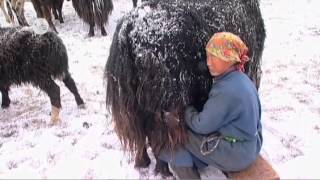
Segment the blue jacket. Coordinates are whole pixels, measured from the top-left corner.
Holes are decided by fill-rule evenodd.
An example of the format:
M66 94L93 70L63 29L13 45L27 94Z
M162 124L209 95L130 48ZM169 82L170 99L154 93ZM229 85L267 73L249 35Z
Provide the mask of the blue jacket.
M250 165L256 158L260 151L262 143L261 122L261 107L260 102L256 88L252 82L244 73L235 70L231 70L213 80L214 82L210 91L208 99L200 113L192 106L187 106L185 113L185 121L191 130L189 133L189 144L186 146L189 151L207 164L215 165L222 170L229 171L238 171ZM225 136L233 137L238 140L235 144L224 140L220 142L216 150L212 153L205 156L200 153L199 148L204 137L217 132Z

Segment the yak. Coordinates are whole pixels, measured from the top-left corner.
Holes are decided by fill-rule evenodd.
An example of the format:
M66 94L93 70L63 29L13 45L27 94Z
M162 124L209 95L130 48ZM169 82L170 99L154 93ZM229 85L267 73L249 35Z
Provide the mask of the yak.
M58 32L54 24L53 23L51 13L52 12L55 18L55 19L59 19L60 23L64 23L64 21L62 15L62 9L64 0L31 0L32 3L37 15L37 18L45 18L47 21L51 30L57 33L59 33Z
M44 34L35 34L31 29L18 27L16 28L0 28L0 90L2 94L2 101L1 108L7 108L10 104L10 100L8 92L11 85L30 84L46 92L50 99L52 107L51 118L51 123L57 123L59 120L59 111L61 107L60 92L60 88L54 81L54 79L62 79L67 88L72 92L75 97L77 105L84 106L84 102L79 93L78 92L76 85L68 70L68 59L66 47L61 39L53 32L48 32Z
M113 4L112 0L72 0L72 3L75 10L78 15L85 23L89 24L89 32L88 36L90 37L94 36L94 26L97 25L101 30L101 34L106 37L107 33L104 27L104 25L108 22L109 16L113 9Z
M111 117L115 125L115 130L125 150L135 156L135 168L147 167L150 163L146 148L150 146L157 160L155 172L167 176L171 175L167 164L157 158L161 149L167 149L172 150L187 143L186 128L183 115L185 106L192 103L200 111L207 98L212 83L212 79L206 65L205 45L214 33L224 31L231 32L239 36L248 45L250 62L245 66L245 72L259 89L261 70L261 58L264 46L265 34L264 22L260 10L258 0L225 0L221 1L203 0L151 0L134 9L127 14L118 22L110 49L110 53L105 68L104 79L106 86L106 104L111 113ZM167 113L175 114L179 120L179 124L173 124Z

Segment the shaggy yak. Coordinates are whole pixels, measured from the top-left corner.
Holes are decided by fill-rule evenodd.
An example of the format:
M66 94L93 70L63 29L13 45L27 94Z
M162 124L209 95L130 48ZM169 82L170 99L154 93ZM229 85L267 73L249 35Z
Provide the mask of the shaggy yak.
M62 79L67 88L74 94L76 102L79 106L85 104L79 94L75 83L68 71L68 58L66 48L61 39L54 32L48 32L42 35L35 34L33 31L27 30L24 28L0 28L0 90L2 94L2 102L1 107L6 109L10 104L10 100L8 94L9 88L11 84L19 85L24 83L27 84L31 84L41 89L47 93L50 99L52 107L51 118L51 123L57 123L59 120L59 111L61 107L60 94L60 88L53 80L57 78Z
M112 0L72 0L72 3L74 8L78 15L85 23L89 24L90 27L88 36L90 37L94 36L94 26L97 25L101 30L101 34L106 37L107 33L104 27L104 25L108 22L109 16L113 9L113 4Z
M106 106L112 113L112 119L115 124L115 130L125 149L135 156L135 168L146 167L151 163L146 150L148 142L157 160L155 172L160 172L163 176L171 175L167 164L157 159L159 152L162 148L173 150L179 146L183 146L187 141L186 132L183 116L185 105L194 104L200 111L208 96L212 81L206 65L205 44L215 32L226 31L239 35L243 39L250 49L249 56L251 61L245 66L245 71L258 87L260 82L260 65L265 36L264 24L259 7L259 0L225 0L221 1L203 0L183 0L179 1L165 0L154 0L143 4L126 15L118 23L110 50L110 54L105 69L106 97ZM178 125L171 122L177 121L168 118L170 113L175 114L179 121Z

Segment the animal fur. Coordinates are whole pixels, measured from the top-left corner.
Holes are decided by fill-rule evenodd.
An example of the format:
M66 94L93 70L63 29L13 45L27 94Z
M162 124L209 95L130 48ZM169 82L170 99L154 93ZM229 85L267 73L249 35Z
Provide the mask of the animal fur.
M258 0L226 0L222 1L202 0L182 0L178 1L164 0L156 0L145 3L124 16L117 26L113 39L108 60L105 69L106 93L106 100L107 108L111 110L116 132L126 150L136 155L135 163L137 167L147 167L151 161L147 156L145 143L147 138L156 158L160 150L164 148L171 150L183 145L187 142L183 113L184 106L192 103L200 111L207 98L212 81L206 66L205 44L215 32L226 31L239 35L249 47L249 61L244 70L259 88L261 71L260 67L265 35L264 23L260 12ZM167 166L158 160L156 168L163 174L169 175ZM166 113L176 114L180 122L176 125L171 126L173 120L167 118Z
M108 22L109 16L111 13L113 9L113 5L112 0L72 0L72 3L74 8L78 15L85 23L89 24L90 27L89 32L89 37L94 36L94 26L97 25L101 30L101 34L105 36L106 35L107 35L104 25Z
M68 70L68 58L66 48L61 39L54 32L48 32L42 35L35 34L33 31L27 30L24 28L0 28L0 90L2 94L2 101L1 108L7 108L10 104L8 92L11 85L32 84L32 85L41 89L47 93L50 99L52 106L52 122L56 122L59 118L59 110L61 107L60 92L60 88L54 81L54 79L61 79L67 87L74 95L78 105L83 105L84 103L78 92L75 83Z

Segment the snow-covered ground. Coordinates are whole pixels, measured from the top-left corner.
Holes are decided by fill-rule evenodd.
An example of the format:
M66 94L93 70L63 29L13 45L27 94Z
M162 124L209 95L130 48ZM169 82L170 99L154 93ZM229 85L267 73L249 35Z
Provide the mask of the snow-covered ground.
M0 179L13 178L75 178L79 179L104 178L112 179L117 178L128 178L132 179L141 178L162 178L153 174L154 161L149 169L138 171L134 169L133 162L122 150L105 107L105 91L103 83L103 70L109 54L109 49L117 21L121 16L132 8L132 0L113 0L115 7L107 28L109 35L105 37L100 35L100 31L96 29L96 36L92 38L87 38L88 28L77 16L70 1L65 1L63 9L65 23L54 22L61 37L66 45L69 57L70 71L86 104L86 109L78 109L73 96L61 82L57 81L61 89L62 109L61 115L63 122L60 126L49 126L51 106L47 95L31 86L12 87L10 94L12 102L10 108L5 110L0 108ZM262 118L264 130L264 143L262 151L262 155L267 158L282 178L320 178L320 172L316 163L320 162L319 151L320 147L320 24L319 0L261 0L261 8L265 22L267 33L262 67L263 75L260 90L263 112ZM25 14L29 22L35 21L35 13L31 4L28 1L25 5ZM7 26L3 15L0 11L0 24ZM210 178L210 173L206 172L203 177Z

